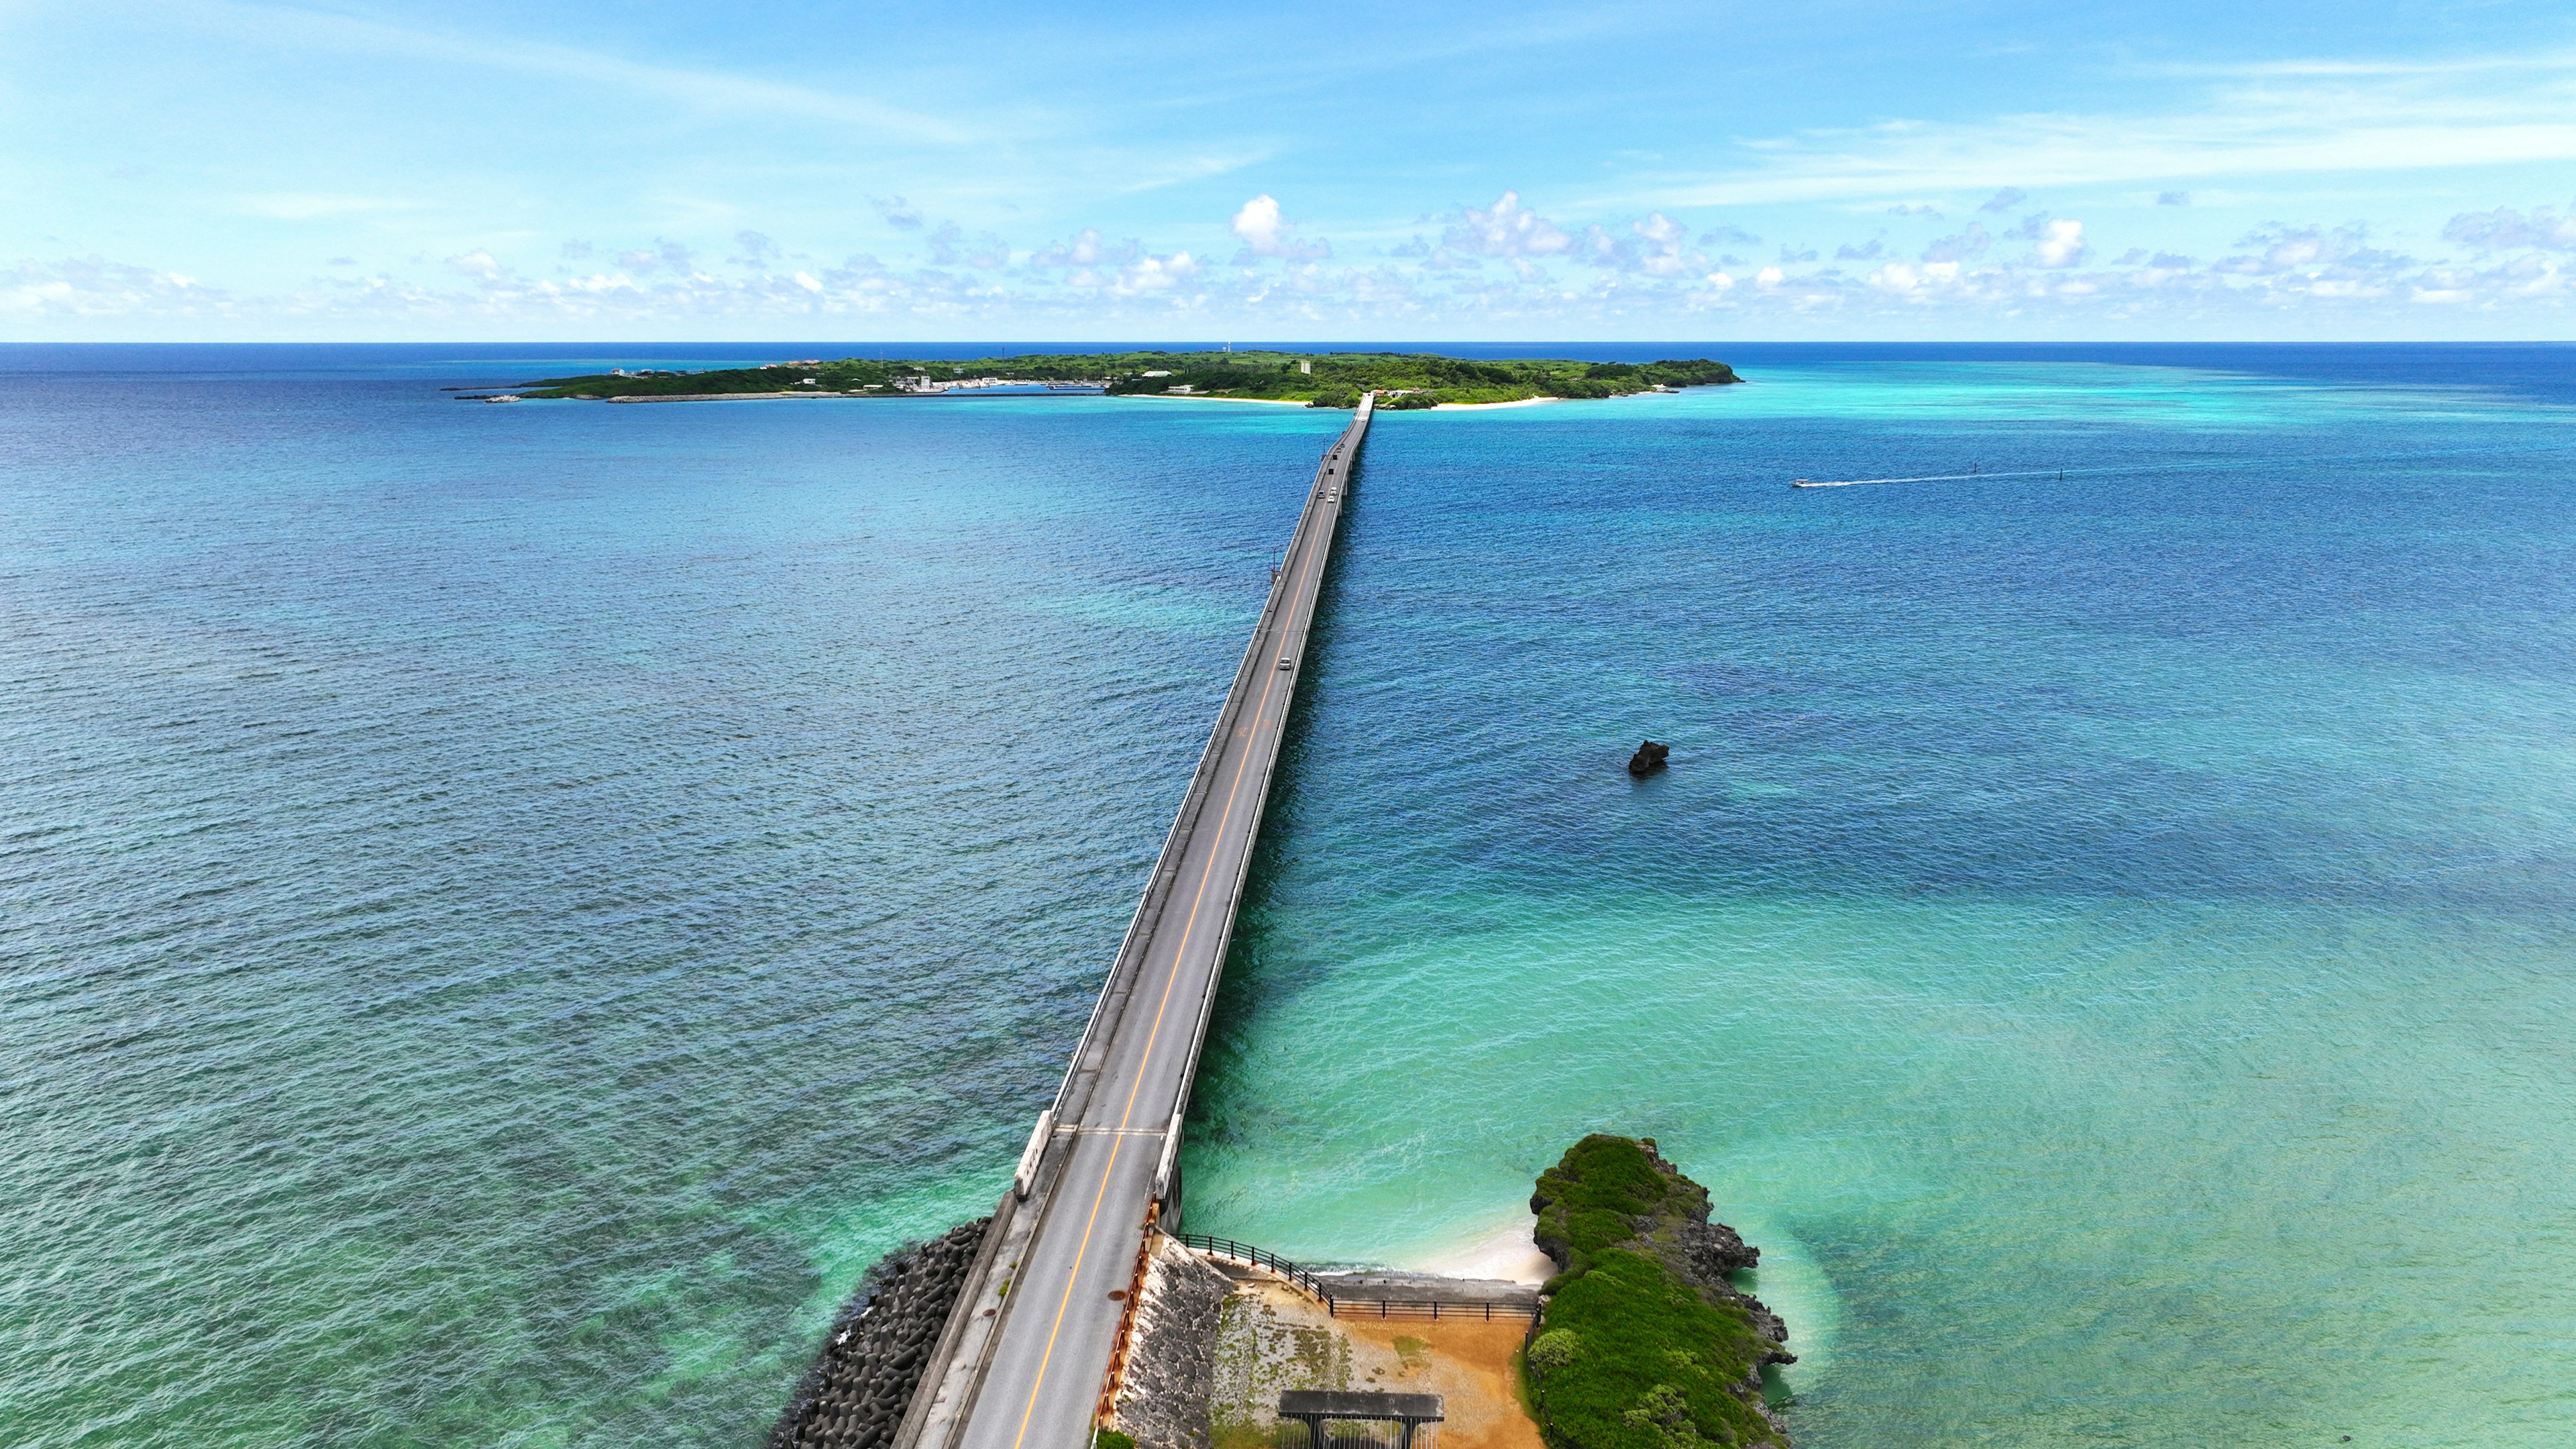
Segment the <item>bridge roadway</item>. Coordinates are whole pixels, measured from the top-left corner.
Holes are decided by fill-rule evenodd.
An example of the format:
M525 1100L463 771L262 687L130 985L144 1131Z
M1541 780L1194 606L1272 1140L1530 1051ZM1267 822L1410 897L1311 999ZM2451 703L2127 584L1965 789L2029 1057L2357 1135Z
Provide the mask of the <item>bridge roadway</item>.
M1330 550L1375 402L1372 393L1324 457L1242 664L1055 1103L1040 1119L895 1439L893 1449L1087 1449L1153 1213L1177 1214L1180 1127Z

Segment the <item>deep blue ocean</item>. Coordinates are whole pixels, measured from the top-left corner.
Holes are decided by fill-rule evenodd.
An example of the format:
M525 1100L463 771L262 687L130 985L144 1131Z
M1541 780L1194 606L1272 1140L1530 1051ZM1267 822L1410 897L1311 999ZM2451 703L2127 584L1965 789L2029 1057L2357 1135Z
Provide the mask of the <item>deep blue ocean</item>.
M1756 1288L1792 1326L1789 1425L1800 1446L2564 1445L2576 1424L2576 347L1801 346L1444 347L1481 355L1718 356L1749 385L1603 402L1381 416L1367 444L1193 1112L1189 1222L1317 1261L1436 1264L1520 1227L1532 1177L1586 1130L1652 1134L1766 1255ZM16 1446L747 1446L759 1441L840 1300L879 1253L988 1209L1073 1044L1233 670L1317 456L1346 414L1237 404L1073 397L611 406L455 403L440 391L604 368L1003 348L780 347L0 347L0 1443ZM1620 765L1644 735L1673 744L1671 771L1640 785ZM1791 490L1791 477L1937 480Z

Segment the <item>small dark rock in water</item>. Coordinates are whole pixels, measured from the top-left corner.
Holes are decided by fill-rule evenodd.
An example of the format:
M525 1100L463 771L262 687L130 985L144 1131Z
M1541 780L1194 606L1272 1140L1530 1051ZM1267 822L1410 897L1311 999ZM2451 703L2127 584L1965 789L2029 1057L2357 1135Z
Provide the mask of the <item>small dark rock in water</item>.
M1642 777L1666 768L1669 746L1646 739L1628 762L1627 770L1633 776Z

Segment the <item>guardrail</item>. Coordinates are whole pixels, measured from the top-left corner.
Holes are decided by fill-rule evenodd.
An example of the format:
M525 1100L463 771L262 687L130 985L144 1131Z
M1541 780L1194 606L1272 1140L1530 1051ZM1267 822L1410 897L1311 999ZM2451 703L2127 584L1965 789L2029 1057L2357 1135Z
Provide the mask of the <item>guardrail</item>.
M1537 1322L1541 1311L1536 1305L1486 1301L1357 1299L1335 1296L1327 1298L1327 1307L1334 1317L1387 1318L1420 1318L1440 1321L1461 1320L1527 1320Z
M1315 1275L1293 1262L1254 1246L1230 1239L1197 1234L1183 1233L1172 1235L1186 1247L1229 1257L1269 1269L1291 1279L1331 1308L1333 1296Z

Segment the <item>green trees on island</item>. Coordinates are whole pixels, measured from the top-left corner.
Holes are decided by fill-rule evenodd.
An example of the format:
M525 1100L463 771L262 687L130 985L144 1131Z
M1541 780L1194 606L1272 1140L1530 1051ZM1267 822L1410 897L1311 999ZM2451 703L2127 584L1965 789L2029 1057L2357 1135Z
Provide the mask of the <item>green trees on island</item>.
M1576 1145L1536 1185L1537 1243L1562 1269L1549 1284L1544 1319L1523 1358L1531 1402L1553 1449L1707 1449L1787 1443L1761 1406L1761 1367L1786 1360L1778 1318L1727 1282L1724 1272L1759 1255L1723 1226L1708 1223L1708 1193L1658 1156L1652 1141L1594 1134Z
M520 389L531 397L711 396L771 393L818 395L900 395L981 379L1099 386L1113 396L1189 395L1293 401L1324 407L1355 407L1362 392L1378 391L1380 407L1399 411L1448 403L1496 403L1541 398L1606 398L1651 390L1739 381L1727 364L1701 359L1634 364L1555 359L1463 359L1428 353L1293 353L1250 351L1017 355L963 360L843 359L686 373L649 371L548 379Z

